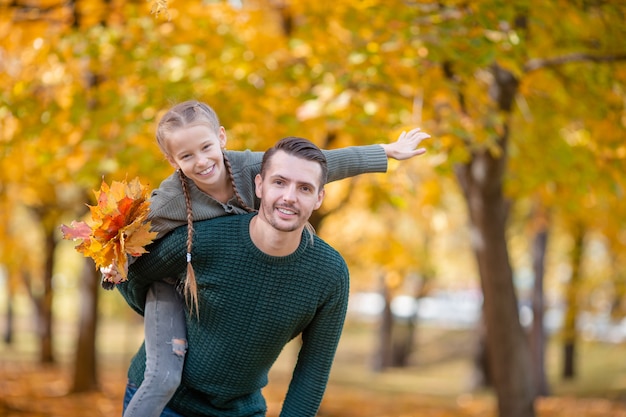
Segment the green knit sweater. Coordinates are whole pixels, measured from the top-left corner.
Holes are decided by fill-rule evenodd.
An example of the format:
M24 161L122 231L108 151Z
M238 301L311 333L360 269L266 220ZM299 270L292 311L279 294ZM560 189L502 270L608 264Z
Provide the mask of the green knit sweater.
M267 408L260 390L268 383L268 372L286 343L301 333L302 344L280 417L315 417L322 398L344 322L348 299L349 285L348 269L341 255L316 236L313 245L304 234L297 251L285 257L274 257L265 254L254 245L249 236L249 222L255 214L222 217L195 223L193 260L199 291L199 320L187 314L187 330L189 345L181 385L168 406L185 416L237 417L244 416L264 416ZM150 246L149 253L142 256L130 267L129 280L117 286L130 305L141 314L143 310L147 289L156 280L182 274L186 268L184 252L187 230L181 226ZM129 371L129 380L137 385L142 382L145 368L145 351L143 345L132 361Z
M327 159L328 165L330 182L365 173L382 172L387 171L387 159L384 149L379 145L370 145L323 151ZM180 180L177 174L173 174L162 182L159 188L152 193L150 218L153 231L158 231L160 236L187 222L185 199L183 195ZM236 186L244 202L251 208L258 208L259 203L255 193L254 177L259 173L262 160L263 152L241 151L225 151L230 161ZM194 220L205 220L228 214L241 214L246 212L239 204L234 196L227 204L221 203L199 189L192 181L188 180L188 186L192 202Z

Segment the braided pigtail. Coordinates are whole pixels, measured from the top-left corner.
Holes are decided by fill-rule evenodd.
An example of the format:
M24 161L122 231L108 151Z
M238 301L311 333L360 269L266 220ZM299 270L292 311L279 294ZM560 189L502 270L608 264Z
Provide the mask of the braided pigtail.
M307 222L305 225L305 229L307 232L309 236L309 240L311 244L312 246L314 242L314 237L316 234L315 228L313 226L310 222Z
M193 234L193 218L191 200L186 179L186 177L180 168L177 171L181 180L181 183L185 199L187 215L187 228L188 232L187 239L187 251L186 255L187 267L186 276L184 282L183 291L185 299L191 313L195 312L197 318L199 317L197 284L194 270L193 269L191 261L191 257Z
M232 171L232 168L229 160L226 154L223 153L224 164L225 164L229 177L235 196L242 208L249 212L253 212L257 210L249 207L243 200L237 188Z

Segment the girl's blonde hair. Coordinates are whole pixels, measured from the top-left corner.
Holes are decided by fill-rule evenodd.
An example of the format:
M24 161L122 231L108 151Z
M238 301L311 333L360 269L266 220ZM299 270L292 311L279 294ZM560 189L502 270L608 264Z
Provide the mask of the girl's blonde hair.
M218 134L221 126L216 113L211 107L204 103L194 100L190 100L178 104L171 108L160 120L157 127L156 138L161 151L167 156L171 156L167 144L168 140L173 132L181 129L199 125L207 126ZM188 180L182 170L177 169L186 203L187 233L186 252L187 270L183 285L183 291L186 302L191 312L195 312L198 317L198 296L197 283L191 261L193 234L193 213ZM256 211L246 205L238 191L232 172L232 168L227 156L223 152L224 163L236 198L241 207L249 212Z

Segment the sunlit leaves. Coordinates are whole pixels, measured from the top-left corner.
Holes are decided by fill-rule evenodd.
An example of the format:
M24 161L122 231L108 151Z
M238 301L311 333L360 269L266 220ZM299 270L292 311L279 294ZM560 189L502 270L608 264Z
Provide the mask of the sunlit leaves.
M75 10L62 3L51 15L33 8L29 17L12 9L0 15L0 98L0 137L3 161L2 180L18 185L10 195L22 203L49 206L55 202L48 191L56 184L70 184L84 190L91 190L105 173L109 179L138 176L155 186L171 171L154 141L155 123L164 110L176 102L196 97L214 106L228 132L228 148L264 150L282 136L299 135L331 147L387 142L396 136L394 129L419 125L434 136L428 143L428 158L439 177L452 176L452 164L466 161L473 150L486 148L495 156L502 152L495 140L506 121L495 109L488 92L490 63L496 63L521 78L513 114L507 182L508 195L517 199L538 194L546 204L562 206L574 215L602 218L602 228L619 230L617 216L596 214L617 212L618 198L624 190L625 71L620 63L597 65L582 63L522 74L525 62L580 50L602 53L622 50L624 43L623 6L613 1L598 3L488 0L476 1L407 2L402 0L253 2L201 1L168 2L166 17L163 1L113 2L86 0ZM388 216L432 199L435 207L439 191L429 183L414 195L397 193L400 184L380 183L373 204L389 205ZM372 179L359 177L358 187L367 188ZM149 13L152 6L161 7L159 17ZM357 199L352 199L346 211L354 212ZM329 198L321 210L335 208ZM458 104L462 93L466 108Z
M171 18L171 16L168 9L168 0L154 0L156 1L152 1L151 12L153 14L157 17L163 15L169 19Z
M147 251L143 248L154 240L158 233L150 231L150 222L146 221L149 211L148 191L136 178L129 182L123 181L113 181L110 186L103 181L100 190L95 192L97 202L97 206L89 206L91 218L85 222L81 221L73 221L70 226L65 225L61 228L65 239L73 240L80 239L81 243L76 247L77 251L94 260L97 268L106 267L114 263L124 279L126 278L126 267L128 260L128 256L139 256Z

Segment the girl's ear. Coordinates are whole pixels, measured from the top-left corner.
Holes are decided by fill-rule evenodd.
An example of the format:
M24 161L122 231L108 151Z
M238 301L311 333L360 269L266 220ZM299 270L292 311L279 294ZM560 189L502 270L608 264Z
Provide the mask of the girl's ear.
M167 155L166 158L170 165L175 169L179 169L179 167L178 165L171 156Z
M227 138L226 134L225 129L223 126L220 126L218 136L221 149L225 149L226 147Z

